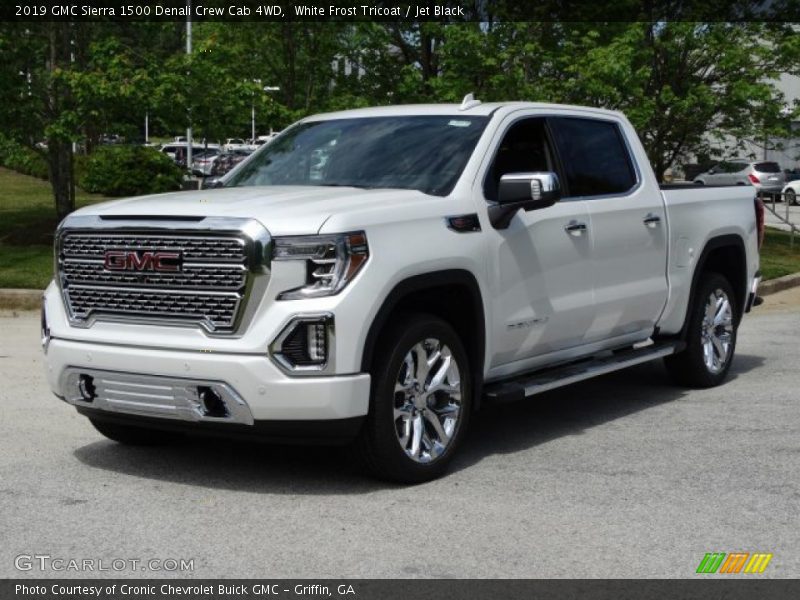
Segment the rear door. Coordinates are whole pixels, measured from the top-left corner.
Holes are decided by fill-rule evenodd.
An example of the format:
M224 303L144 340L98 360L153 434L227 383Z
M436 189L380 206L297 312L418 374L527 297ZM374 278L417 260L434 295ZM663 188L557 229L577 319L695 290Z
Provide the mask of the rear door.
M667 296L666 260L667 256L666 214L661 192L654 182L645 182L635 163L620 124L612 120L578 117L556 117L549 120L555 144L565 176L566 201L585 201L589 212L588 236L591 241L591 279L594 291L594 317L586 332L586 342L605 340L642 333L646 337L652 329L665 303Z

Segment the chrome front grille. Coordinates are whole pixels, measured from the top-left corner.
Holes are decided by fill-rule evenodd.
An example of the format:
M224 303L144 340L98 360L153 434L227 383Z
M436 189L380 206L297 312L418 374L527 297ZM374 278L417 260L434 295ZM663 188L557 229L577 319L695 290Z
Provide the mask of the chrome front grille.
M182 251L185 261L209 261L242 262L244 241L240 239L227 237L204 237L188 235L183 236L143 234L68 234L62 241L62 252L71 257L101 257L105 250L115 248L132 248Z
M248 273L244 264L230 265L207 264L201 265L184 264L181 273L161 273L157 274L118 272L110 272L105 269L103 263L96 261L67 259L63 265L63 273L68 280L90 284L116 284L151 286L166 286L178 288L195 288L223 290L240 290L246 283Z
M269 235L263 227L251 220L227 219L204 219L202 227L192 222L191 229L183 230L180 224L147 225L139 229L122 227L116 222L106 223L98 217L71 217L61 226L56 241L58 279L72 325L88 326L96 320L117 320L160 323L198 324L211 333L230 334L238 331L247 308L247 298L257 281L262 292L266 284L269 250ZM169 252L170 263L164 268L142 259ZM120 253L131 258L122 266L109 260L109 256ZM97 229L77 228L87 222Z
M74 316L85 319L95 311L128 315L142 314L150 316L162 315L170 318L200 321L208 321L215 329L232 327L241 298L238 294L178 293L169 291L132 289L109 289L98 287L76 286L66 290Z

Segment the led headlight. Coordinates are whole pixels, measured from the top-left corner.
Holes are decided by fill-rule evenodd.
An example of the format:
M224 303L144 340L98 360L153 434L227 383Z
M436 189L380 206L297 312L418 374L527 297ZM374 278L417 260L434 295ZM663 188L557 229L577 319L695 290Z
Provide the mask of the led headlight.
M303 299L334 295L343 289L354 277L370 256L365 232L355 232L346 234L311 236L279 237L274 239L273 261L298 260L306 262L306 285L282 293L278 296L278 300Z

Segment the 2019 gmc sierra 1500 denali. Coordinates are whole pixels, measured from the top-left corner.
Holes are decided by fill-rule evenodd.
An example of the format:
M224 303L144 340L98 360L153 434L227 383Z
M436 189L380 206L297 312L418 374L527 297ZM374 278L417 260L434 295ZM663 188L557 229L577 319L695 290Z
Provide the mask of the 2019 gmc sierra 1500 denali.
M81 208L62 222L55 237L56 276L43 297L42 334L50 385L57 396L76 407L107 437L125 443L154 443L188 432L279 440L354 441L366 465L380 477L410 482L432 479L445 470L482 402L512 400L645 361L662 358L678 383L709 387L723 382L733 357L738 323L753 303L759 279L759 212L752 187L660 188L634 129L621 113L599 109L528 103L483 104L468 97L462 105L428 105L373 108L312 116L287 129L225 179L225 188L127 199Z

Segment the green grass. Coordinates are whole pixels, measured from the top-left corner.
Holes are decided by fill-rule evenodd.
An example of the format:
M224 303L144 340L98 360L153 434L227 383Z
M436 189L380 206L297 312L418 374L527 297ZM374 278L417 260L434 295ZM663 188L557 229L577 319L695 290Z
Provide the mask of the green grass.
M53 269L53 250L51 246L44 245L16 246L0 245L0 288L11 288L44 289L52 277Z
M57 224L50 185L45 181L0 168L0 288L19 288L44 289L52 276L52 248L53 234ZM793 273L800 272L800 235L796 236L794 247L790 248L790 235L785 232L768 228L764 245L761 252L761 271L765 280ZM77 191L76 203L79 207L105 200L102 196Z
M767 228L764 243L761 250L761 257L760 266L763 279L768 280L795 273L800 272L800 234L795 234L794 247L790 247L790 233L772 228Z
M49 182L17 173L0 167L0 288L20 288L43 289L52 277L52 248L53 236L58 220L55 214L54 202ZM76 190L76 203L79 207L105 200L105 197Z

